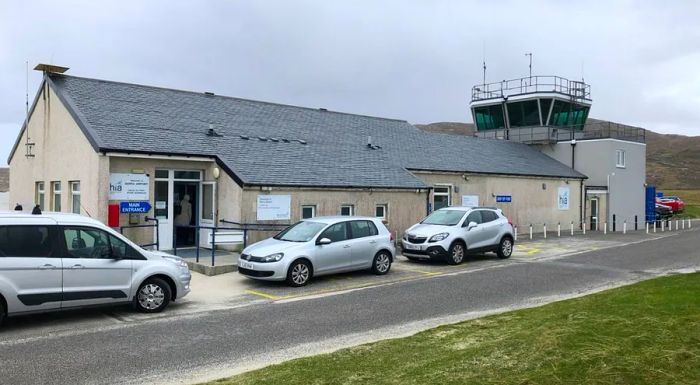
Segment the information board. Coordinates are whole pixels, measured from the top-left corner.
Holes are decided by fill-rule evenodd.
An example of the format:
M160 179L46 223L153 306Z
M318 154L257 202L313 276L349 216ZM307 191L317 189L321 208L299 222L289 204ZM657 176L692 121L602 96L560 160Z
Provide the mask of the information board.
M291 196L287 195L257 195L257 221L282 220L291 220Z
M570 191L569 187L559 187L558 192L558 206L559 210L569 210L569 203Z
M462 195L462 200L461 205L464 206L471 207L475 207L479 206L479 196L477 195Z
M110 173L109 192L109 200L130 201L149 201L149 177L145 174L115 173Z

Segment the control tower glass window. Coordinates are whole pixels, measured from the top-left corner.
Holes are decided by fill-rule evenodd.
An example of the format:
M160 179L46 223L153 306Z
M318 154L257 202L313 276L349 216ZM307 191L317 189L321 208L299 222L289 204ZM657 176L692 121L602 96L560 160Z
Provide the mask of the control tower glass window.
M515 102L509 102L506 104L508 111L508 116L510 127L521 127L538 126L542 124L540 122L538 100L530 100Z
M479 107L474 108L474 114L476 126L479 131L494 129L505 128L505 123L502 105L495 105Z
M568 127L572 127L576 129L583 129L583 126L587 118L589 107L570 103L559 100L555 100L550 121L549 124L553 126Z

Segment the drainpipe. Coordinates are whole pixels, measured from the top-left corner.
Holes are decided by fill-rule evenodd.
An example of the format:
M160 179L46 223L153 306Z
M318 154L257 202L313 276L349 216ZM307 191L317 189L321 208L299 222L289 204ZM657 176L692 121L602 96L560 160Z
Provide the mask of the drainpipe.
M584 184L583 179L581 179L580 182L580 203L579 208L580 216L580 220L579 222L581 227L583 227L583 222L585 218L585 203Z

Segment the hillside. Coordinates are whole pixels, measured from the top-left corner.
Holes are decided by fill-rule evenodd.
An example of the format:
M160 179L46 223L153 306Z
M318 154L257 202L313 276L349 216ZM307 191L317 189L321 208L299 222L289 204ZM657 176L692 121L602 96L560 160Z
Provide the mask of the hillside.
M691 137L682 135L660 134L646 129L647 157L647 181L659 188L672 189L700 189L700 136ZM458 135L474 135L474 127L473 123L447 122L437 122L428 124L416 124L416 127L426 131ZM590 122L601 122L595 119L589 119Z

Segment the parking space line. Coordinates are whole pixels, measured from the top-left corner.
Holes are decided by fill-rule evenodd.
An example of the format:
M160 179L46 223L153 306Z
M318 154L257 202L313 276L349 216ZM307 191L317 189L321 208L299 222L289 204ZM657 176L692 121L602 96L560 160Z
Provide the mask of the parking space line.
M422 274L429 276L438 275L443 273L440 272L432 272L420 270L404 268L405 267L398 268L394 267L394 270L397 271L405 271L417 273Z
M267 299L274 300L278 300L286 298L288 297L283 296L277 296L258 291L249 289L245 290L246 293L262 297Z

